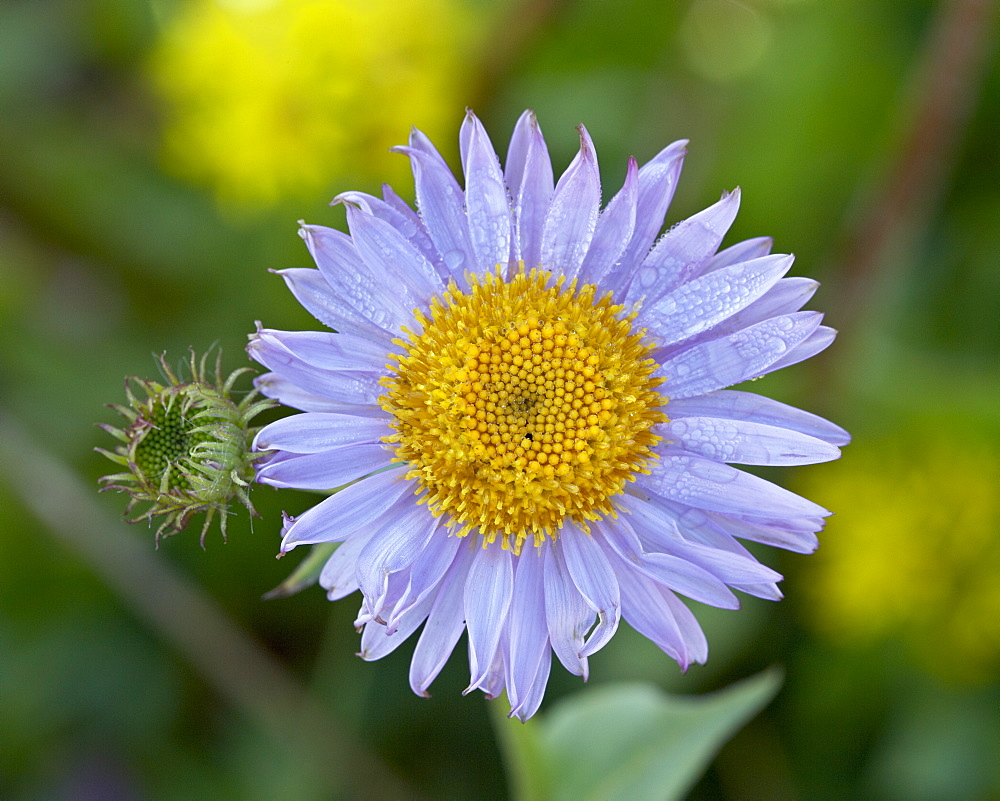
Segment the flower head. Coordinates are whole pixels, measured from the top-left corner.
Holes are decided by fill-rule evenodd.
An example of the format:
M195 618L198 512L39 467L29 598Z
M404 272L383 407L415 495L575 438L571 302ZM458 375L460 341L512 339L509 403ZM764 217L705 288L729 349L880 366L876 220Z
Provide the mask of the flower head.
M129 406L112 406L129 424L123 429L101 424L102 428L121 442L112 452L102 448L95 449L128 471L102 477L103 490L114 489L130 494L129 513L139 502L150 505L128 522L163 517L155 538L182 531L196 514L206 514L201 533L201 545L216 514L220 515L220 528L225 539L229 503L235 496L252 514L256 513L247 493L254 475L254 462L263 455L251 451L250 444L255 432L248 424L259 412L275 404L251 391L238 404L229 397L235 381L251 368L236 370L223 382L221 370L221 352L217 353L214 382L206 369L207 354L198 360L192 350L189 366L191 379L182 382L161 354L159 360L167 384L132 377L125 382Z
M757 561L737 540L751 540L809 553L827 510L729 464L788 465L836 459L847 432L814 415L729 386L808 358L833 341L818 313L799 311L817 287L811 280L785 277L793 258L769 254L770 240L755 239L717 250L739 204L738 191L658 236L681 169L685 142L671 144L641 169L630 159L624 186L602 211L594 145L581 125L581 150L557 183L536 118L527 111L517 123L503 170L482 124L470 113L460 130L464 190L426 136L415 130L406 148L415 175L418 215L386 187L382 199L354 191L342 194L351 235L310 224L301 233L319 269L291 269L280 272L301 304L338 333L257 331L248 352L271 371L257 380L263 393L304 412L265 426L254 445L271 453L258 464L258 482L322 490L349 485L284 526L282 552L302 544L340 542L319 578L333 600L361 589L362 658L375 660L389 653L423 624L411 665L411 687L423 695L467 629L472 688L494 696L506 689L513 716L527 720L541 704L553 653L570 672L587 677L589 657L609 641L622 618L684 667L707 658L706 638L680 595L718 607L738 607L733 590L777 600L780 575Z

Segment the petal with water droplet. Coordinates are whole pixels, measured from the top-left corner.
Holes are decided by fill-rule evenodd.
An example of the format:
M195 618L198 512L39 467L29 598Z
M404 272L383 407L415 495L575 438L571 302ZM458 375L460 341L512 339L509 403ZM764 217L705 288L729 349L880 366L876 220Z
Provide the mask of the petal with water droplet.
M545 219L540 258L543 267L571 279L576 277L594 235L600 204L600 178L593 144L585 128L579 126L581 144L580 151L558 181Z
M675 354L663 362L657 373L666 379L662 389L669 397L686 398L725 388L770 371L785 352L807 338L819 325L823 315L817 312L801 312L770 319L736 333L696 344Z

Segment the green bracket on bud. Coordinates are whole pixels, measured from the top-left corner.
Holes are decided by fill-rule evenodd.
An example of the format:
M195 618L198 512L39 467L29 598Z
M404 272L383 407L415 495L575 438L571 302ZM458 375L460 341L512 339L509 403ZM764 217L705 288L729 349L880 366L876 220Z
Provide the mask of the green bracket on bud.
M229 504L235 497L253 516L257 515L248 495L254 476L254 462L264 455L250 451L256 429L249 424L260 412L278 405L253 389L237 404L230 397L234 382L251 368L238 369L222 381L221 351L216 354L214 377L206 371L207 353L199 359L192 349L189 364L191 378L183 382L169 366L163 353L159 358L166 384L132 377L126 379L127 406L109 405L127 420L125 428L99 425L120 442L113 452L100 447L95 449L127 471L101 477L102 490L119 490L131 496L126 514L131 516L137 504L149 503L148 507L129 519L132 523L162 517L155 539L182 531L196 514L206 514L200 540L203 548L205 536L217 514L224 540Z

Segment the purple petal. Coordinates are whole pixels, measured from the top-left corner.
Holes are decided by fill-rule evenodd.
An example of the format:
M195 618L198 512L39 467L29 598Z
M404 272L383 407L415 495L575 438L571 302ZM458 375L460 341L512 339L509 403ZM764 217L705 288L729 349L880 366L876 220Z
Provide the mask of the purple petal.
M433 597L428 597L415 605L402 615L396 627L391 630L375 620L366 624L362 636L359 656L366 661L373 661L381 658L389 654L411 636L416 629L427 617L433 602Z
M761 524L734 517L715 514L709 514L709 518L720 528L734 537L788 550L797 553L811 553L815 551L819 543L815 533L823 528L823 521L810 519L800 527Z
M772 318L797 312L807 303L819 286L818 282L803 278L793 277L780 279L770 290L741 310L709 329L681 342L668 346L657 351L657 357L662 361L694 345L736 333Z
M708 644L704 633L694 615L681 599L668 590L660 589L660 593L670 613L681 637L689 663L703 664L707 661L708 653ZM681 663L682 670L688 665Z
M636 518L636 531L642 530L642 539L655 548L662 545L667 552L674 552L712 572L732 588L767 600L779 600L782 595L776 584L783 579L781 575L759 563L753 555L710 517L711 513L673 503L657 496L651 496L643 511L658 515L658 522L671 519L676 522L673 531L663 528L652 530ZM724 519L733 519L719 515Z
M709 512L674 503L657 496L651 496L651 501L675 519L678 529L687 540L701 543L748 557L752 556L734 537L750 540L800 553L810 553L816 549L818 542L815 533L823 528L824 521L820 518L783 518L772 520L748 520L731 515Z
M418 214L405 203L387 184L382 184L384 200L363 192L349 191L338 194L331 204L351 204L360 208L368 214L386 222L402 235L409 244L422 255L425 261L433 265L436 279L434 285L445 285L448 275L440 263L440 257L430 238L424 225Z
M282 277L290 290L303 307L319 321L325 325L338 331L345 331L370 340L383 346L387 351L392 348L391 341L393 333L361 317L330 285L320 270L312 268L293 268L274 272Z
M660 496L649 494L645 508L654 508L661 518L660 523L665 519L674 521L674 530L661 530L660 535L672 537L676 534L686 543L699 544L752 559L752 554L731 536L720 529L712 523L708 512L670 501Z
M318 490L330 490L344 485L390 464L392 456L383 444L356 445L326 452L301 455L285 452L266 457L257 464L256 480L260 483L276 487Z
M579 125L581 149L557 183L544 224L540 258L543 267L572 279L577 275L594 234L600 205L600 178L593 144L585 128Z
M622 188L599 215L591 244L580 271L579 280L585 283L592 283L602 286L607 276L618 264L631 240L635 229L639 188L637 163L633 157L628 160L627 174Z
M426 236L426 228L418 213L404 200L398 195L388 183L382 183L382 192L383 198L388 207L394 210L403 217L409 220L421 230ZM436 252L431 243L428 253L432 254ZM410 238L409 235L404 228L399 229ZM429 260L433 260L432 256L428 256ZM387 221L391 221L387 216Z
M466 694L474 689L479 689L483 691L488 699L497 698L505 689L505 657L508 648L506 634L506 624L502 630L500 640L490 662L489 668L481 681L474 687L470 685L462 694Z
M359 555L357 562L358 583L365 597L365 603L374 618L379 615L384 604L389 575L409 567L420 554L433 535L446 536L437 531L440 523L424 506L415 504L411 499L404 499L403 503L398 503L391 512L387 510L378 521L375 533Z
M738 188L731 193L724 194L721 200L709 207L676 224L663 235L646 257L628 288L624 301L629 304L646 298L648 302L652 302L692 278L715 253L724 236L735 218L739 208L740 192Z
M755 422L709 417L682 417L661 427L660 431L667 440L674 443L682 450L722 462L755 465L783 466L815 463L833 460L841 456L838 448L820 439L795 431Z
M453 563L440 583L429 615L414 652L409 673L410 685L416 695L427 696L427 689L446 663L465 628L464 597L469 567L477 550L467 543L460 548Z
M580 655L584 647L584 637L593 624L595 615L577 589L566 566L563 547L546 547L543 583L544 587L546 620L551 644L554 652L567 670L575 675L582 675L586 681L588 674L588 661Z
M413 170L418 208L429 235L449 272L457 280L461 279L466 270L474 271L477 267L469 237L464 208L465 196L453 174L436 149L420 131L414 129L411 134L409 146L392 149L409 156Z
M359 254L352 239L344 233L327 227L301 224L299 232L322 274L341 303L341 313L356 320L363 326L370 326L389 331L396 331L411 319L413 306L401 304L398 296L389 285L371 272Z
M771 366L770 371L778 370L801 362L813 357L824 350L832 344L837 334L836 330L826 326L819 326L808 338L791 349Z
M586 602L598 614L598 622L580 653L581 657L588 657L602 648L611 638L617 629L620 618L620 596L614 573L604 553L593 537L581 531L572 522L565 522L556 547L561 546L565 555L566 565L573 582Z
M415 485L404 477L405 471L393 469L369 477L340 491L311 508L302 515L294 519L284 532L281 548L282 554L299 545L343 541L361 528L368 526L384 514L405 495L413 492Z
M466 205L471 243L476 258L479 272L502 263L505 267L510 257L511 247L511 210L503 175L496 153L482 124L470 110L462 125L463 139L467 144L463 156L463 165L466 181Z
M479 687L487 678L510 607L513 588L513 573L511 553L495 543L487 547L478 549L469 570L464 599L466 622L469 638L471 680L466 693Z
M539 670L541 660L549 651L544 599L544 555L534 547L526 545L517 559L513 593L509 617L508 634L509 638L507 691L512 711L517 711L521 706Z
M272 349L277 353L289 352L296 358L323 370L369 372L384 373L387 355L383 347L364 338L342 333L320 332L281 331L272 329L261 328L254 334L249 335L248 353L256 358L257 353L268 354Z
M522 260L527 270L540 266L544 224L552 200L554 181L551 162L544 138L533 113L526 111L518 121L508 154L506 179L514 204L514 234L512 246L512 260Z
M279 332L263 329L250 337L247 351L251 357L307 392L344 404L375 405L384 390L378 379L387 371L373 357L375 344L359 337L321 332Z
M386 619L386 626L391 629L395 626L399 618L435 590L454 560L463 539L441 530L430 541L411 566L408 575L407 587Z
M734 609L739 607L739 601L719 578L707 570L683 558L660 552L647 553L643 551L641 542L624 519L613 521L603 521L599 524L594 524L601 532L605 541L625 565L644 574L663 586L703 603L721 608Z
M390 224L349 203L345 203L347 219L353 241L360 255L371 271L386 286L391 286L400 303L410 309L427 307L430 297L440 293L445 287L433 264L398 231Z
M758 583L754 584L748 583L739 583L735 582L730 585L734 590L765 600L774 601L781 601L785 596L774 582Z
M638 193L635 229L627 248L619 261L623 268L608 275L605 288L618 294L627 288L636 271L643 262L664 224L665 215L673 198L686 154L687 140L680 140L669 145L640 168L638 176Z
M723 268L683 284L654 302L644 306L637 322L650 330L660 346L673 344L706 330L744 308L767 292L790 268L793 258L789 256L768 256L760 259Z
M822 314L815 312L801 312L767 320L736 333L697 344L678 353L663 362L656 374L667 378L663 388L671 398L686 398L711 392L770 372L777 361L794 346L803 341L819 326Z
M370 538L372 530L361 530L346 539L334 552L323 567L319 579L320 586L327 590L327 598L331 601L338 600L358 590L356 570L356 563L357 557Z
M672 593L629 565L615 559L622 598L622 614L627 623L640 634L650 640L685 669L696 658L690 651L686 638L674 616L674 609L667 599Z
M654 466L652 475L642 476L637 483L653 492L680 503L706 510L739 515L749 513L763 516L790 517L820 517L829 515L828 511L814 503L758 477L727 465L695 456L666 453L659 448L661 458Z
M254 438L253 449L257 451L276 449L302 454L323 452L354 445L380 442L383 437L391 434L392 430L386 421L380 419L362 418L342 414L320 413L305 413L283 418L264 427Z
M645 548L677 556L706 570L730 586L737 584L773 583L781 580L781 575L760 563L748 552L736 553L727 549L685 540L678 530L674 518L659 506L626 495L620 500L621 505L631 513L628 521Z
M381 626L383 633L388 634L395 632L397 626L389 627L388 622L384 619L387 614L385 610L392 609L406 591L408 581L409 567L389 574L385 591L373 601L366 597L362 599L362 604L353 625L356 630L360 630L368 623L375 622Z
M523 693L521 701L516 707L512 707L509 717L517 717L521 722L525 722L536 713L541 704L551 669L551 660L552 650L547 642L539 660L537 669L527 688Z
M741 262L749 261L769 255L773 246L773 239L769 237L758 237L742 241L720 251L705 264L702 274L706 273Z
M739 420L781 427L820 439L833 445L844 446L850 442L850 435L841 427L814 414L754 393L734 390L720 390L709 394L691 398L671 400L669 406L671 418L676 419L688 417L712 417Z
M278 373L270 372L257 377L254 381L254 385L264 396L277 400L283 405L306 412L314 412L335 413L358 417L388 418L388 414L377 405L368 402L360 403L343 403L308 392Z
M538 143L532 143L540 133L536 117L533 111L529 109L522 112L515 125L509 144L504 166L504 180L512 196L516 198L520 192L526 173L529 149Z
M729 333L746 328L770 318L797 312L810 300L817 290L819 283L811 279L800 277L781 278L768 292L726 321L716 334Z

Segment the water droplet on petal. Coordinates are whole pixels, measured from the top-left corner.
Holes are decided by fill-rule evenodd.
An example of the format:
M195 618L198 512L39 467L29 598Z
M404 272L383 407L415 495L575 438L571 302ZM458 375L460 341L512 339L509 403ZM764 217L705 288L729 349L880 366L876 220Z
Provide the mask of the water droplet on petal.
M451 250L443 254L443 259L446 265L452 273L460 271L464 267L465 259L465 254L460 250Z
M787 349L787 343L782 338L774 337L768 340L767 347L771 353L779 355L784 353Z

